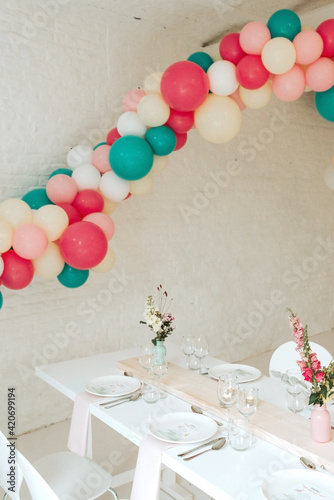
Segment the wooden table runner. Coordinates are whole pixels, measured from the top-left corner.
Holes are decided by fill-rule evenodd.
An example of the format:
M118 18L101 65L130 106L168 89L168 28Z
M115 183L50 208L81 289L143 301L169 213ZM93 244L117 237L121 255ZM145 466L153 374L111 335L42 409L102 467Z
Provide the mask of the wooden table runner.
M310 432L310 420L286 410L270 404L260 399L256 413L251 418L251 423L254 434L275 445L298 456L305 456L311 459L318 465L323 464L330 471L334 473L334 440L327 443L317 443L312 440ZM199 375L169 362L168 372L161 378L161 386L163 390L187 402L198 406L216 416L227 419L227 410L219 407L217 397L217 381ZM148 378L146 372L140 365L136 357L118 362L118 368L142 379ZM334 439L334 434L332 430L332 439Z

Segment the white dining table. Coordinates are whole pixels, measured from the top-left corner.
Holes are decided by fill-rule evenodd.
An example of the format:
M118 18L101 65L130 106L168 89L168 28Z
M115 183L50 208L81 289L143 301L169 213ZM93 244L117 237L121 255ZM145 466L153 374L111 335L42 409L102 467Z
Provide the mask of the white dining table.
M277 471L303 468L297 455L256 436L251 446L247 451L236 451L227 444L222 450L206 453L190 461L185 461L178 457L179 453L193 447L189 444L173 445L162 453L162 465L177 474L215 500L259 500L264 498L261 489L261 484ZM134 348L49 364L41 367L36 367L36 375L65 396L74 401L76 395L85 390L85 384L94 378L124 373L116 366L119 361L138 356L140 349ZM106 410L98 401L90 404L91 414L138 446L144 436L150 433L150 424L167 413L180 412L191 412L190 404L178 397L170 394L154 404L148 404L141 398L135 401L126 403ZM259 387L259 399L285 409L285 389L281 381L263 375L248 384ZM185 367L185 358L178 345L167 342L168 362ZM205 360L205 366L210 367L223 362L221 360L208 356ZM308 418L310 410L306 410L303 415Z

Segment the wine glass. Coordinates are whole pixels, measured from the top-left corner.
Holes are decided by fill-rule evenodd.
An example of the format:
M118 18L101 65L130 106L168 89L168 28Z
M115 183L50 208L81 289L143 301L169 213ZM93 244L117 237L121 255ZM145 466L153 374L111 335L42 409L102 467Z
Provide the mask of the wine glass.
M203 359L208 355L209 351L209 345L207 336L203 335L200 335L195 338L195 348L194 353L195 357L199 359L199 373L203 372L202 371Z
M148 375L148 378L150 378L150 374L153 366L154 364L154 349L153 345L151 346L141 346L140 351L139 358L139 362L141 366L145 369Z
M303 389L304 384L302 374L299 369L289 369L286 373L286 385L285 383L286 391L286 403L288 408L294 413L296 413L303 410L306 404L306 399L307 387L305 392L304 387Z
M221 407L228 410L228 429L230 426L231 419L230 416L230 410L232 406L236 403L237 398L237 394L238 384L237 377L231 373L219 376L217 387L217 394L219 403Z
M190 357L194 354L195 350L195 346L196 346L194 337L190 335L186 335L182 337L182 339L181 348L183 353L186 355L187 359L187 369L189 369L189 365Z
M161 399L167 397L167 394L161 390L161 380L162 376L166 373L168 369L168 365L167 358L165 355L163 361L159 360L159 364L156 359L154 359L154 363L152 367L152 371L155 376L157 377L158 381L158 388L159 398Z
M244 387L239 387L237 395L237 403L236 403L238 411L244 416L246 429L249 431L250 425L249 417L255 413L257 409L258 401L258 388L249 386L242 386Z

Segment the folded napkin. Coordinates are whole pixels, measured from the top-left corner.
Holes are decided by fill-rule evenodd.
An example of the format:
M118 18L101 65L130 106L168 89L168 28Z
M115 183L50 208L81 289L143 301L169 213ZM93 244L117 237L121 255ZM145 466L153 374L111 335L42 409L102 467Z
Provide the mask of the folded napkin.
M96 396L85 391L76 395L74 403L70 428L67 446L73 452L81 456L86 456L88 449L88 443L90 419L90 403L101 400L101 396Z
M155 500L159 500L161 469L161 453L176 444L161 441L150 435L146 435L140 443L130 500L135 500Z

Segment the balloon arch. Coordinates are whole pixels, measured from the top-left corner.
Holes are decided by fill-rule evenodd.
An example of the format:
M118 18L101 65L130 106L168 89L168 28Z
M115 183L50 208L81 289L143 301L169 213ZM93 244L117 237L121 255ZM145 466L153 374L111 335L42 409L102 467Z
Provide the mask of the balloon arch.
M212 143L226 143L237 135L241 127L243 108L260 109L269 103L272 95L285 102L296 101L306 91L314 91L316 109L324 119L334 123L334 19L325 20L316 28L302 27L299 17L292 10L282 9L274 13L266 24L256 21L246 24L240 33L231 33L223 37L219 46L221 60L215 61L205 52L194 52L188 59L174 63L162 73L154 73L146 79L143 90L132 90L123 99L123 113L119 117L116 125L108 134L105 141L92 148L79 145L70 150L67 156L67 167L58 169L51 173L45 188L31 189L20 199L8 199L0 204L0 284L7 288L17 290L27 287L35 276L46 279L58 279L61 285L70 288L80 287L88 280L90 270L101 274L113 268L115 257L108 243L114 234L114 223L110 216L117 204L130 196L147 194L152 187L152 172L158 172L166 166L169 154L185 146L187 134L193 127L203 138ZM4 299L0 291L0 309Z

